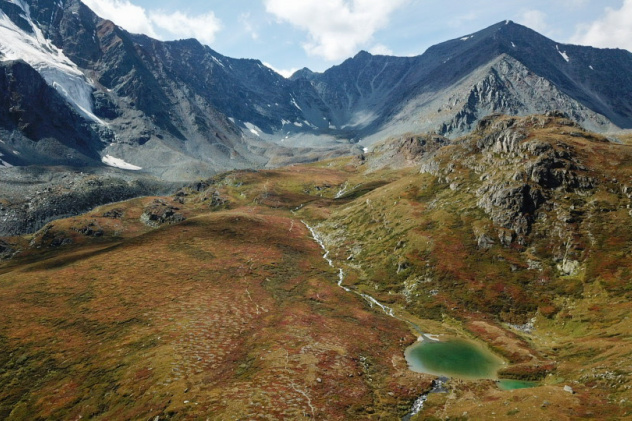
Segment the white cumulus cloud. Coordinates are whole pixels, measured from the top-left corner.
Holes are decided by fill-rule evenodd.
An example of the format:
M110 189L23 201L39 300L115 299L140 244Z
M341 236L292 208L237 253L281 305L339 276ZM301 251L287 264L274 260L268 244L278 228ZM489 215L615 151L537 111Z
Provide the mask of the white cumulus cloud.
M549 30L549 26L547 22L547 16L544 12L537 10L528 10L523 13L519 20L520 23L540 33L545 33Z
M356 52L360 48L370 43L375 33L388 25L390 15L396 10L408 2L408 0L264 0L266 10L280 20L287 22L307 32L309 40L302 45L308 55L319 56L332 61L348 57Z
M132 33L141 33L159 39L195 38L204 43L209 44L213 43L216 35L222 28L221 21L211 12L201 15L191 16L178 11L172 13L168 13L158 10L147 10L132 3L128 0L81 0L98 15L103 18L108 19Z
M135 33L142 33L154 37L158 37L154 29L154 26L148 16L146 11L141 7L133 4L126 0L82 0L82 2L95 12L100 17L111 20L128 31Z
M215 36L220 30L222 26L220 21L213 12L196 16L188 16L178 11L174 13L152 12L149 15L151 22L159 28L179 38L195 38L206 44L212 44L215 40Z
M298 68L284 69L279 69L275 67L269 63L265 62L263 62L264 65L282 76L286 78L288 78L294 74L295 72L299 70Z
M386 46L382 44L375 44L369 51L370 53L376 55L394 55L393 51L389 48Z
M572 43L597 47L610 48L623 48L632 51L632 0L624 0L620 9L606 8L604 15L592 23L578 26L576 33L571 39Z

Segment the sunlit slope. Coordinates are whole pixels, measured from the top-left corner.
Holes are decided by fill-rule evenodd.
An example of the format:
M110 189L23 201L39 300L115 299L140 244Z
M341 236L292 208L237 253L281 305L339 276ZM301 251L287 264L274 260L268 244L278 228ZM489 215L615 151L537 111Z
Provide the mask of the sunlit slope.
M145 198L107 206L80 217L54 222L33 236L3 239L5 252L16 256L0 265L0 322L3 353L0 410L15 419L34 418L199 418L224 419L239 415L247 418L398 419L409 411L416 396L429 389L431 377L407 372L403 350L416 339L404 321L389 317L353 292L369 294L427 333L477 339L506 360L500 377L536 381L538 388L503 392L491 381L448 381L448 394L432 394L417 419L620 419L630 415L630 287L632 263L632 148L585 131L559 114L521 118L494 116L483 121L472 135L451 142L436 135L412 135L388 140L364 155L268 171L237 171L196 183L165 198ZM323 240L334 267L330 267L302 221L311 225ZM336 286L341 268L348 292Z
M423 377L408 372L401 352L402 342L413 340L404 325L372 311L357 298L334 285L335 274L327 265L305 227L294 219L257 213L248 208L197 215L189 213L186 221L150 231L140 223L139 215L154 199L145 199L101 209L91 215L59 222L47 232L49 239L76 231L69 227L90 223L105 232L96 239L81 234L47 259L9 269L0 276L2 371L0 375L0 411L3 419L151 419L158 416L174 419L291 418L346 419L405 413L411 400L425 387ZM102 218L114 208L123 215L120 219ZM126 233L117 239L108 238L117 227ZM45 250L50 246L41 236L35 238ZM87 245L76 247L77 243L87 239Z

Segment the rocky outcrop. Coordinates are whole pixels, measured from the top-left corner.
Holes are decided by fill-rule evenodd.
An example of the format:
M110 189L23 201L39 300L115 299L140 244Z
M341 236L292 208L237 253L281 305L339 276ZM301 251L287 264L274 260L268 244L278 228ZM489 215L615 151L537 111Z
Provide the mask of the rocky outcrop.
M104 230L95 222L93 221L81 227L74 229L79 233L88 237L102 237L104 234Z
M582 162L580 155L569 142L554 140L561 136L581 137L593 143L606 141L585 131L563 113L552 112L545 115L539 115L522 118L493 115L482 119L473 134L448 152L441 150L436 154L426 156L421 162L421 171L435 175L454 190L465 184L473 188L469 180L460 178L465 175L457 170L459 166L476 174L480 181L474 190L478 206L488 214L498 230L498 241L504 245L509 245L514 241L524 244L541 209L551 207L550 200L564 193L574 193L585 195L594 190L598 184L597 179ZM476 234L478 248L489 249L496 241L486 232L480 232ZM543 139L534 135L539 129L544 135ZM572 222L571 214L563 220ZM546 135L547 130L554 130L550 136Z
M179 208L169 204L163 199L156 199L151 203L145 207L144 211L140 218L143 223L152 227L158 227L165 224L173 224L181 222L185 220L185 217L179 212Z
M147 180L129 180L108 176L99 176L84 174L65 174L64 178L45 181L44 177L58 177L45 171L41 177L16 177L9 182L0 183L4 194L10 193L10 200L0 204L0 237L25 234L35 232L53 220L77 215L89 211L98 206L164 191L169 187L155 181ZM24 183L34 183L26 189Z
M377 169L389 166L395 168L411 167L419 165L425 157L427 157L444 146L450 143L450 140L442 136L434 134L413 135L409 134L404 136L395 138L391 138L374 146L371 151L372 155L368 162L371 169Z
M14 255L15 251L11 245L4 241L0 240L0 260L7 259Z
M528 184L510 185L500 185L489 183L480 188L476 193L480 198L477 205L489 214L496 225L505 228L513 230L517 234L523 236L529 233L530 227L534 220L536 212L545 201L542 190L535 188Z

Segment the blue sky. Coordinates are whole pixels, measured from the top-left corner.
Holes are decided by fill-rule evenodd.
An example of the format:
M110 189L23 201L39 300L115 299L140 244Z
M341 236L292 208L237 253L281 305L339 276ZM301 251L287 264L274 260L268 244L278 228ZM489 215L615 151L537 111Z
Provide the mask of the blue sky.
M306 66L315 71L323 71L364 49L374 53L405 56L421 54L431 45L471 33L503 20L510 19L528 26L557 41L601 47L632 49L632 0L337 0L235 0L229 1L173 0L81 0L103 17L110 19L131 32L143 33L165 40L195 37L223 55L239 58L257 58L285 75Z

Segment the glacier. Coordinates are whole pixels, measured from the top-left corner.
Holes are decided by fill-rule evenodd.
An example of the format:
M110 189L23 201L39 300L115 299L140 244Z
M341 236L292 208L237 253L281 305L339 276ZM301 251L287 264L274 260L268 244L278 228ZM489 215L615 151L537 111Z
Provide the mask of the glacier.
M32 29L32 34L27 33L16 25L4 12L0 10L0 61L23 60L40 73L49 86L53 87L59 93L83 116L99 124L107 125L93 114L92 94L94 86L83 73L64 53L45 37L39 27L35 25L31 18L29 6L21 0L9 0L14 4L21 8L24 13L22 17L28 22Z

